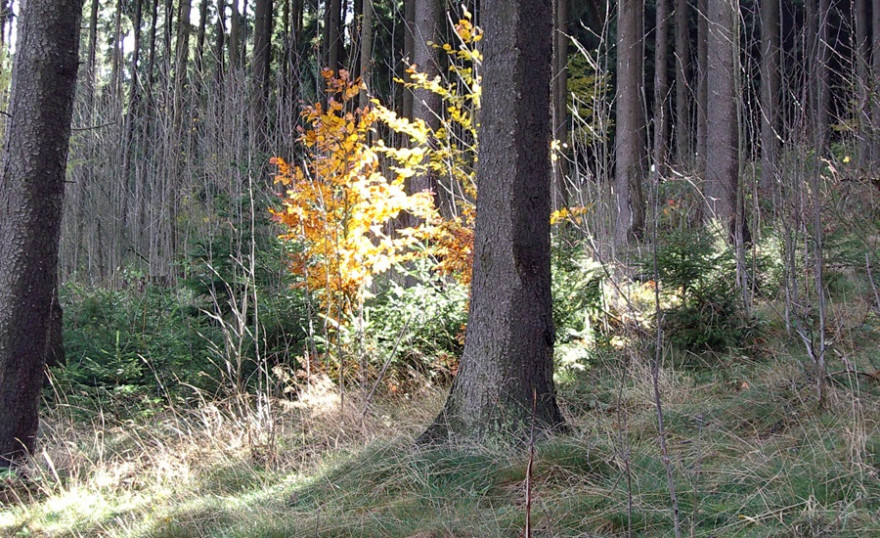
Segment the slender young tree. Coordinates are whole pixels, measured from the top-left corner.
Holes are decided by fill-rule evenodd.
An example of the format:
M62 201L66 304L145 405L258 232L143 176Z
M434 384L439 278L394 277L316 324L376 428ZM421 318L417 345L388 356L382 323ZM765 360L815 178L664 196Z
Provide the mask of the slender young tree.
M78 63L78 48L83 0L27 0L19 17L17 52L14 60L9 125L3 153L0 180L0 410L0 467L6 467L34 449L38 425L38 402L42 386L50 313L56 288L59 237L65 174Z
M645 178L647 157L644 100L643 60L644 56L643 0L620 0L618 8L617 61L617 75L616 104L617 120L615 142L615 171L616 209L615 242L621 245L642 234L644 226L644 201L642 184Z
M487 36L484 51L484 89L479 152L477 213L469 320L461 365L444 408L422 438L423 442L462 438L481 440L492 438L527 439L532 422L540 430L551 430L564 424L557 405L552 370L554 332L550 288L550 95L552 11L549 0L497 0L483 4L482 18Z

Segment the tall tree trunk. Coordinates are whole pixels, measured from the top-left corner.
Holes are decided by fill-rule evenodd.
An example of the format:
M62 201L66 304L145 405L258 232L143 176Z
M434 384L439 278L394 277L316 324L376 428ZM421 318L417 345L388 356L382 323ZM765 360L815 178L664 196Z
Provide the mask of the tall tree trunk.
M568 99L568 51L569 39L568 32L569 10L569 0L554 0L553 64L551 83L552 121L552 138L563 144L567 142L568 138L567 103ZM551 206L554 211L565 207L567 201L565 180L566 172L566 161L561 147L558 156L551 161L553 171L551 193Z
M225 59L224 55L226 44L226 0L217 0L217 11L216 30L214 50L214 58L216 62L215 69L215 84L218 90L218 94L222 94L221 88L225 72Z
M204 51L205 47L209 0L201 0L199 10L199 26L197 34L196 63L196 72L198 75L198 81L201 85L203 72Z
M735 0L709 0L708 10L708 57L707 144L706 155L708 163L704 195L707 212L705 216L710 219L719 219L733 238L736 224L736 211L739 182L739 135L737 101L739 94L736 86L739 48L737 25L739 3Z
M408 69L413 61L415 44L415 4L416 0L403 0L404 8L404 48L403 53L404 59L403 78L406 82L410 80ZM413 119L413 95L412 91L405 89L403 93L401 115L409 119Z
M241 17L239 11L239 0L231 0L230 7L231 7L230 24L229 49L229 64L234 71L240 66L242 34L241 25Z
M111 55L111 63L110 92L114 97L118 96L121 90L123 50L123 39L121 26L123 6L123 0L117 0L116 9L114 17L114 34Z
M554 333L550 288L550 98L552 17L549 0L498 0L484 4L483 19L487 38L484 47L484 87L479 156L477 213L472 291L465 346L460 367L444 408L421 440L428 441L462 438L529 439L530 424L541 430L555 429L564 423L556 402L552 365Z
M439 42L441 25L444 20L443 13L443 5L441 0L415 0L414 52L413 61L419 71L427 76L429 81L440 75L439 50L433 45ZM422 119L430 131L435 132L440 126L440 115L442 111L442 98L436 93L421 88L413 91L412 119ZM411 192L432 191L435 196L435 204L447 217L452 214L448 193L443 193L438 182L438 174L432 170L411 178L410 185ZM431 138L428 143L432 145L437 143Z
M708 24L707 20L708 8L708 0L698 0L697 51L698 60L697 81L697 128L696 141L697 159L696 166L698 175L705 181L707 172L707 134L708 83L707 77L709 72L708 57Z
M363 0L363 11L361 31L360 64L360 75L364 85L359 97L359 108L365 108L369 106L369 93L372 89L373 52L374 30L374 0Z
M654 86L654 108L653 119L654 123L653 142L653 153L654 177L658 181L667 175L667 161L669 149L668 136L668 96L669 86L667 66L668 58L669 10L668 0L657 0L656 4Z
M615 168L616 208L615 242L619 245L626 244L630 238L641 236L644 226L644 202L642 185L646 171L646 131L644 107L643 48L644 30L643 26L644 8L643 0L620 0L618 8L617 63L617 81L616 100L617 122L615 141Z
M760 6L761 26L761 168L760 190L762 197L771 201L775 191L779 146L778 139L779 117L779 108L778 104L781 81L780 70L780 21L778 0L761 0Z
M0 468L25 456L34 449L38 424L38 403L42 384L53 295L56 289L59 236L65 174L77 70L82 0L28 0L19 18L17 52L14 62L8 133L5 142L0 179L0 410Z
M816 143L815 148L819 158L824 157L828 144L830 97L830 71L831 45L829 41L829 30L830 0L818 0L817 11L818 18L816 22L818 26L815 44L815 54L810 56L815 62L813 71L815 79L814 86L815 97L813 126Z
M675 0L675 34L676 76L675 81L676 103L675 126L675 162L684 169L689 170L693 168L693 150L691 112L691 93L689 77L690 61L690 44L689 11L688 0Z
M266 156L269 150L268 137L268 105L270 89L271 41L273 22L273 0L257 0L255 5L254 40L252 72L252 85L250 109L251 113L250 130L254 149Z
M125 131L123 145L123 176L127 182L131 171L131 155L135 128L139 114L140 100L139 67L142 14L142 0L135 0L134 37L133 52L131 66L129 101L125 122Z
M874 174L880 174L880 0L873 0L872 5L872 75L873 84L871 89L872 93L872 136L871 169Z
M340 29L342 6L341 0L327 0L327 11L325 15L324 41L325 61L325 66L336 73L341 67L341 57L340 53L341 41Z

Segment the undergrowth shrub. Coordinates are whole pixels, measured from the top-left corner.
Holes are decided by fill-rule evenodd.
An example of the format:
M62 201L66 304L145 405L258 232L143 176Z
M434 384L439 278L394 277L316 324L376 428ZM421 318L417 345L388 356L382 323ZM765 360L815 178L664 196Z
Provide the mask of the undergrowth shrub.
M63 386L59 392L68 398L82 397L84 403L98 397L114 402L153 404L164 399L181 395L181 384L203 385L205 380L201 372L209 367L207 338L211 337L212 331L204 318L196 315L186 306L191 298L183 290L147 285L142 290L132 287L116 290L83 287L73 282L62 286L60 297L64 310L64 339L67 363L55 369L56 380Z
M723 350L730 347L740 347L748 343L756 328L755 322L744 311L740 294L736 288L736 266L732 249L719 234L680 228L665 232L658 240L656 256L656 267L661 293L669 306L661 308L658 322L662 324L667 341L677 347L695 352ZM643 263L645 274L653 274L653 259Z

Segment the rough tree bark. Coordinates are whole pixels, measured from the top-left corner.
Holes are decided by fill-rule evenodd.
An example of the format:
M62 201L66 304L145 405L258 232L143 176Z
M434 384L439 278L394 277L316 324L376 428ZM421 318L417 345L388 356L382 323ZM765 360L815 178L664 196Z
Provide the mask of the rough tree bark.
M880 0L873 0L872 5L872 71L873 75L872 96L872 113L873 123L871 127L872 135L872 144L870 169L875 174L880 174Z
M271 58L271 40L273 24L273 0L257 0L255 4L254 35L254 40L252 74L252 85L250 109L251 115L250 130L254 148L259 152L265 155L269 153L268 130L268 106L270 90Z
M761 171L760 188L762 196L768 200L772 200L772 194L775 190L779 146L777 131L779 124L778 102L781 82L780 67L780 21L778 0L762 0L760 6L761 28L761 154Z
M569 11L569 0L554 0L553 64L551 84L552 119L552 139L565 143L568 139L568 125L567 116L568 90L567 86L568 76L568 53L569 37L568 33ZM551 208L555 211L566 206L567 198L565 181L566 171L566 160L560 155L558 159L553 159L552 163L553 171Z
M624 245L632 238L640 236L644 227L644 202L642 184L645 177L647 156L645 115L644 110L643 49L644 31L643 27L644 9L643 0L620 0L618 14L617 57L617 81L616 98L617 126L615 138L615 174L616 206L615 244Z
M463 438L481 441L492 439L527 439L532 421L539 430L551 430L564 424L557 403L552 375L553 327L550 288L550 108L549 104L552 13L551 0L498 0L482 5L482 15L487 38L484 47L484 92L479 154L477 214L472 291L466 341L460 368L444 408L420 440L427 442Z
M438 43L440 37L441 25L444 21L442 0L414 0L414 47L412 60L419 72L424 73L430 81L440 74L439 51L434 45ZM421 119L433 133L440 127L440 114L442 110L442 98L437 94L425 89L415 89L413 93L412 115L414 119ZM411 192L430 191L434 193L435 204L446 217L453 214L447 196L443 196L438 180L438 174L432 170L412 178L409 185ZM429 144L434 144L434 140L429 140Z
M689 80L688 76L690 67L690 46L689 9L687 0L675 0L675 42L676 70L675 87L676 97L675 132L675 161L679 166L689 170L693 165L693 147L691 121L691 100Z
M77 70L82 0L28 0L19 18L17 53L14 61L8 134L3 153L0 180L0 410L0 466L6 466L32 452L36 441L39 396L42 385L48 326L57 276L58 247L64 183Z
M706 157L709 164L706 171L705 198L708 219L719 219L726 228L733 231L738 187L739 163L739 139L737 106L736 71L739 51L737 33L738 2L734 0L708 0L708 41L707 64L709 68L707 80L707 138Z
M666 175L667 162L669 150L668 134L667 130L668 122L668 96L669 86L667 66L669 23L669 5L668 0L656 0L655 48L654 95L654 115L653 150L654 178L658 181Z

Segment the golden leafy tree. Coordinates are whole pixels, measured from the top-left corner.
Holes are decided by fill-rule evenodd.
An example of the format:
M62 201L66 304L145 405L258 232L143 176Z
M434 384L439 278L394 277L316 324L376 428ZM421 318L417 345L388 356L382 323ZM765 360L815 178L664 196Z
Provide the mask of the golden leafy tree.
M319 103L305 107L302 117L307 127L301 129L299 140L308 153L302 166L292 166L277 156L271 160L279 169L274 181L285 187L280 210L271 210L275 220L287 229L281 237L302 247L292 255L291 270L302 278L300 283L318 296L325 316L336 323L344 323L347 317L361 309L368 293L372 278L413 255L412 248L417 240L416 230L410 228L394 230L390 224L404 211L419 217L426 226L436 220L431 193L407 194L404 189L407 170L405 165L396 167L394 177L389 180L380 173L379 153L368 144L368 134L378 118L372 109L355 107L361 86L359 80L352 80L344 69L337 74L326 68L323 73L329 98L326 106Z

